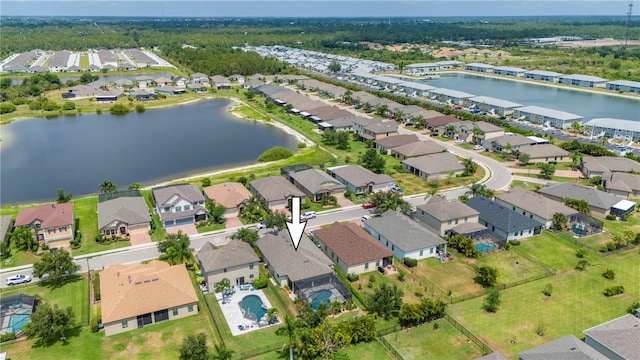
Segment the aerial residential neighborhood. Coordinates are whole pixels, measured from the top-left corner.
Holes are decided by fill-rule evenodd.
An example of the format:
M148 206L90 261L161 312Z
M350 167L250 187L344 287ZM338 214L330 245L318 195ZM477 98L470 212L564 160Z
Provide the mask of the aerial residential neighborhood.
M457 18L426 16L441 6L433 2L414 1L411 17L389 17L378 10L390 5L383 1L370 9L378 16L327 17L317 8L312 17L286 14L315 4L254 4L243 11L259 11L261 18L219 15L236 5L220 3L214 16L208 10L182 18L195 5L166 0L156 19L151 2L139 18L136 3L118 4L133 14L45 18L2 15L3 45L0 62L1 153L0 262L0 359L220 359L396 360L423 359L636 359L640 353L640 163L638 33L632 4L625 22L614 16L525 17L482 17L483 10ZM353 5L344 3L340 11L350 13Z

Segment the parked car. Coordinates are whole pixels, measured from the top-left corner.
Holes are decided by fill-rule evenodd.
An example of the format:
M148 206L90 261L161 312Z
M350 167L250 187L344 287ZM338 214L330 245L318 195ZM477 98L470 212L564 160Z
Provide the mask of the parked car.
M307 220L316 218L316 212L314 211L309 211L304 213L301 215L302 220Z
M375 207L375 204L371 203L365 203L361 206L365 209L370 209Z
M9 286L14 285L31 282L32 278L28 275L20 274L18 275L12 276L7 278L7 285Z
M465 142L465 140L463 139L456 139L455 142L456 144L460 144Z
M403 194L403 190L399 187L397 186L393 186L391 189L391 191L396 192L401 195Z
M256 230L266 229L264 228L266 228L266 224L264 222L260 222L256 224Z
M371 219L371 216L367 215L363 215L361 218L362 221L366 221Z
M482 150L484 149L482 145L475 145L473 148L473 150Z

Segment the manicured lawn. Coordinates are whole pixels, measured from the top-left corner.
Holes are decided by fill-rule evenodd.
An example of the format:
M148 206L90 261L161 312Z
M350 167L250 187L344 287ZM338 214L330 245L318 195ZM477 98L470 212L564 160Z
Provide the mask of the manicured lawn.
M564 182L575 183L580 185L589 186L590 184L588 179L576 178L571 177L551 176L551 178L546 180L560 182ZM529 173L523 170L523 172L514 172L513 175L523 176L528 177L540 179L545 179L541 175Z
M376 271L372 271L364 274L360 274L359 280L350 284L366 298L367 295L372 293L383 284L391 286L395 284L403 291L404 295L403 300L409 303L418 303L420 299L416 293L423 295L427 295L427 290L424 285L417 281L417 278L408 272L406 266L396 264L397 268L407 271L407 274L402 282L397 279L397 274L383 275ZM374 279L374 281L371 288L368 287L370 277Z
M51 346L45 347L34 347L35 340L26 340L26 338L17 341L2 344L2 351L6 351L9 359L19 360L20 359L37 359L58 360L111 359L103 354L103 342L105 338L103 334L95 334L85 329L77 329L72 333L65 334L68 339L65 345L59 341Z
M21 285L5 289L1 292L2 296L19 293L24 293L30 295L39 295L44 301L57 304L61 308L72 307L76 323L80 325L88 325L88 281L85 273L81 275L72 275L75 281L66 284L60 287L54 288L44 286L40 283L32 283L25 285Z
M226 228L226 224L224 223L222 224L212 224L210 225L197 227L198 234L199 233L208 232L217 230L221 230Z
M560 273L573 269L577 263L578 259L575 254L579 247L566 241L561 240L557 235L547 231L543 231L542 234L523 240L519 246L512 246L510 251L526 257L550 269ZM598 256L588 253L585 258L590 261L598 260Z
M448 295L450 290L453 298L462 297L482 291L482 287L473 281L475 274L472 267L467 264L467 260L461 255L454 252L454 260L444 263L439 262L434 257L418 261L418 266L411 270L420 278L426 282L434 284L436 296L440 296L443 300L448 302L450 299Z
M587 271L582 272L573 269L577 261L572 247L561 240L546 239L539 237L537 243L531 242L531 246L539 247L537 254L552 252L551 256L540 255L539 259L556 268L563 271L557 275L501 291L502 304L496 314L486 314L482 308L483 297L455 304L449 307L449 313L472 332L491 347L513 358L519 352L568 334L573 334L579 338L583 337L582 331L596 325L622 315L630 304L640 299L640 266L637 249L606 257L587 257L592 264ZM603 289L615 285L623 285L626 289L624 294L608 298L602 294ZM616 279L612 281L604 278L601 274L608 267L616 272ZM547 283L553 284L552 297L547 297L541 293ZM543 336L537 336L535 329L540 324L547 326ZM515 248L521 250L525 249L525 244ZM541 244L542 240L546 240L547 244Z
M487 265L492 266L498 269L499 276L498 283L502 284L506 284L542 275L546 273L545 269L539 264L525 257L517 252L509 250L503 250L483 255L476 259L474 259L476 264L470 258L468 264L473 267Z
M473 359L482 355L480 349L446 321L443 319L435 321L440 325L437 330L433 330L433 323L429 323L394 333L385 336L385 339L406 359L440 359L444 360L453 359Z

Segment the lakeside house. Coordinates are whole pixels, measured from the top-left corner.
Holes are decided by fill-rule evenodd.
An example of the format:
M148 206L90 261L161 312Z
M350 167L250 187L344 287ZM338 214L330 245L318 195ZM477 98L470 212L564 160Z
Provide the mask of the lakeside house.
M228 182L202 188L206 198L213 201L217 204L221 205L225 207L225 216L237 216L241 207L252 195L250 191L241 183L237 182Z
M196 186L188 184L180 184L178 185L171 185L153 188L152 193L157 212L164 227L169 228L184 225L192 225L200 221L206 220L208 216L204 203L205 199L202 193Z
M198 310L198 299L191 280L184 264L171 266L167 263L155 260L145 264L129 265L115 264L108 267L100 273L100 282L102 323L104 324L105 335L109 336L137 329L160 322L173 320L197 314Z
M292 197L303 197L305 196L304 192L299 189L290 182L283 176L272 176L264 178L257 179L250 182L250 192L255 196L265 201L267 208L272 209L284 209Z
M43 205L24 209L19 211L14 226L16 227L25 226L30 228L39 242L44 242L50 248L70 247L70 242L74 240L75 230L74 203L63 203L59 204Z
M385 174L376 174L369 170L357 165L344 165L333 167L327 169L328 174L343 184L353 193L357 195L367 192L371 193L381 191L387 191L395 186L395 180L391 177Z
M144 237L149 237L148 231L151 229L151 216L144 198L140 196L132 197L124 196L97 203L98 223L98 227L101 234L108 239L114 237L135 235L139 234Z
M401 164L404 169L408 172L424 179L428 181L433 180L438 180L443 179L451 175L452 176L458 175L463 173L465 169L456 156L448 152L441 152L437 153L410 158L403 160Z
M310 169L291 173L289 176L294 186L301 190L311 201L318 202L322 200L323 196L339 196L345 191L346 186L335 179L322 170L316 169Z

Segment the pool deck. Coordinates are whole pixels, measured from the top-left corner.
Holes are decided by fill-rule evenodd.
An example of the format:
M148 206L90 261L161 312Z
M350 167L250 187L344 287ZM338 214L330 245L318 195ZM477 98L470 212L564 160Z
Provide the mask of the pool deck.
M236 292L231 296L226 298L227 302L222 303L222 293L216 293L215 295L221 308L233 336L241 335L251 331L256 330L273 325L261 325L244 317L239 304L245 296L254 295L259 297L267 308L271 308L272 306L262 290L256 289L252 291L248 290L240 290L236 287ZM244 325L245 329L241 330L239 325Z

